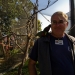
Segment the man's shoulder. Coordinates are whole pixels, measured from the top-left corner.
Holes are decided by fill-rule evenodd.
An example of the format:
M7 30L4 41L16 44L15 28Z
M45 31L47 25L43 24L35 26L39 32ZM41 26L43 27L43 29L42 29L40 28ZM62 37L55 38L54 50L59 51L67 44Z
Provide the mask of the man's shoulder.
M66 34L69 39L73 42L75 42L75 37L71 36L73 35Z
M38 41L42 41L47 39L49 37L47 36L43 36L45 37L41 37L37 38Z
M37 40L39 42L48 42L50 38L49 37L51 36L45 36L41 37L38 37Z

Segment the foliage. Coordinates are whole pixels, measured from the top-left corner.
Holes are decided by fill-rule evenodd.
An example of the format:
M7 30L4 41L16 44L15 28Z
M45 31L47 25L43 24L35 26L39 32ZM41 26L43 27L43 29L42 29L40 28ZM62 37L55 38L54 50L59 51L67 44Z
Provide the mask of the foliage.
M3 33L8 34L11 30L12 27L10 26L15 23L12 22L16 22L15 18L19 19L18 20L22 18L27 18L29 14L30 16L32 9L32 2L31 4L30 0L0 0L0 25L1 29L0 27L1 32L5 32ZM13 21L14 18L15 21ZM26 12L27 10L27 14Z
M27 60L24 65L22 69L23 73L23 75L29 75L28 68L28 61L30 60ZM17 73L18 67L4 74L5 75L17 75ZM38 63L36 64L38 75L40 74L38 67Z
M18 53L20 51L18 49L14 49L10 51L10 54L13 55Z
M38 29L36 30L41 31L42 30L41 27L41 23L39 19L38 21Z
M9 35L10 33L11 32L12 32L13 25L15 25L14 28L15 28L17 24L19 28L19 24L23 21L24 19L24 21L29 19L28 18L31 14L33 6L31 2L29 1L31 0L0 0L0 34L2 34ZM3 64L1 69L4 69L6 72L6 69L10 68L10 67L14 65L12 64L16 62L15 61L12 57L8 60L7 61L7 62ZM10 52L11 56L15 57L15 60L17 55L15 54L19 51L16 50L14 50ZM11 70L9 74L9 72L5 73L8 75L12 75L13 73ZM20 43L22 42L18 39L21 39L20 36L15 38L17 39L21 42ZM16 73L19 67L17 68L16 69L15 71L14 69L14 73ZM22 33L20 29L19 32L21 32ZM24 34L26 32L25 30ZM24 69L23 72L25 72ZM7 42L9 42L8 40ZM25 26L25 23L24 24ZM17 35L17 32L16 33ZM24 39L25 41L25 38ZM26 41L25 42L26 44ZM21 59L22 61L22 58ZM11 61L12 60L14 61Z

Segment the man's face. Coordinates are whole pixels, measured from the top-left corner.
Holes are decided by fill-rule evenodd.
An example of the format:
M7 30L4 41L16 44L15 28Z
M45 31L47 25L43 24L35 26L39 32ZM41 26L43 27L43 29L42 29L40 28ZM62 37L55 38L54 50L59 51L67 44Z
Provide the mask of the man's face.
M67 27L68 25L68 23L63 16L59 15L55 15L52 17L51 24L52 33L56 35L62 35Z

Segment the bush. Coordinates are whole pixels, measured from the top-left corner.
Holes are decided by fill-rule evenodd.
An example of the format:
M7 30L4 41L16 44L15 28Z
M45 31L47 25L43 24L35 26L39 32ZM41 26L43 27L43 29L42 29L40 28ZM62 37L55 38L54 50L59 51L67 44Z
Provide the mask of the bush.
M27 60L24 65L22 69L22 71L23 75L29 75L28 68L28 60ZM18 71L18 67L14 69L8 72L7 72L4 74L2 75L17 75ZM38 63L36 64L38 75L40 74L38 67Z

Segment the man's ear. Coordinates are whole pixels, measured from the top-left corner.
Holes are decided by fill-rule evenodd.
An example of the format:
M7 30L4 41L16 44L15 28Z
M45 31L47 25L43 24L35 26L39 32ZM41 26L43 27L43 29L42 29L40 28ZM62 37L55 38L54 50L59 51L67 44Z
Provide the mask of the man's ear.
M67 28L69 23L68 21L65 26Z
M69 22L67 22L67 27L69 24Z

